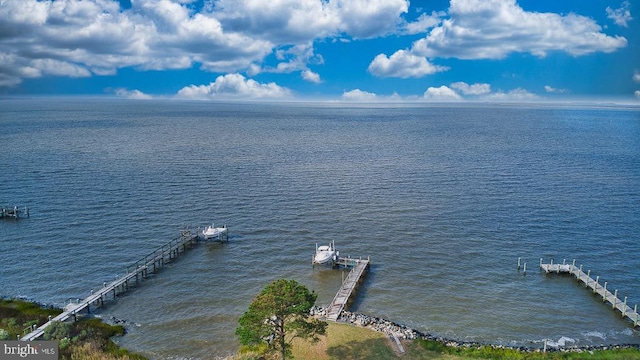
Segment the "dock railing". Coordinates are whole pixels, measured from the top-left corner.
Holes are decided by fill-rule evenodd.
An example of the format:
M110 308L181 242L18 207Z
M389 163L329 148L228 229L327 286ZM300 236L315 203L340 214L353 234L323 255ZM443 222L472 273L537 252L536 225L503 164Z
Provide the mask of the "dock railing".
M566 258L561 265L558 263L554 264L552 259L548 264L543 263L543 259L540 257L540 269L547 274L552 273L560 274L562 273L572 275L588 289L601 297L603 302L611 304L612 309L619 311L622 317L631 320L634 327L639 327L639 315L637 311L637 304L632 308L627 305L627 296L622 301L618 296L617 288L613 293L607 289L608 285L606 281L600 285L600 276L596 276L595 280L591 276L591 270L583 271L583 265L577 267L575 258L571 264L567 264Z
M112 299L129 290L130 283L135 278L135 285L148 276L149 271L155 272L169 262L176 258L182 253L191 248L198 243L198 234L189 230L182 230L180 236L159 247L131 265L126 267L126 273L122 276L116 276L115 280L109 283L103 282L102 287L95 291L92 288L89 296L76 302L70 302L65 306L65 310L60 314L39 326L34 325L31 331L19 339L25 341L30 341L38 338L44 334L46 328L56 321L62 322L67 320L72 317L76 320L78 315L84 310L90 313L92 304L98 304L103 307L105 301L109 299L109 294L112 294Z

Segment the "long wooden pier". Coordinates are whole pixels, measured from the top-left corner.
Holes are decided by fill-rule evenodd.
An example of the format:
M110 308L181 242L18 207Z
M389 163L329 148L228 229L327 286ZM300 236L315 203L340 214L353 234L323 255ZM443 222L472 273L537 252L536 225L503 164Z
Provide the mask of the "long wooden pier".
M561 264L554 264L552 260L549 264L544 264L542 257L540 260L540 268L547 273L567 273L574 276L577 280L584 284L586 288L591 290L602 298L603 302L611 304L613 310L618 310L623 318L627 318L632 321L634 327L639 326L639 315L637 311L637 304L632 308L627 305L627 296L622 301L618 297L618 290L615 290L613 293L607 289L607 281L602 286L599 282L601 278L597 275L595 281L591 276L591 269L584 273L582 264L577 268L575 259L571 264L566 264L566 260Z
M61 322L65 321L72 317L76 320L78 314L85 310L90 313L91 309L91 305L103 306L105 301L116 298L120 294L126 292L131 285L136 285L148 276L149 272L155 272L187 250L191 248L198 243L199 239L198 232L193 232L190 230L182 230L180 236L143 257L132 265L128 266L124 275L109 283L104 282L102 287L95 291L91 289L91 295L82 300L70 304L65 307L65 311L38 327L35 324L31 332L23 336L20 340L27 341L31 341L38 338L44 334L46 328L54 322L58 321Z
M339 265L352 268L351 269L348 275L343 281L341 287L336 294L327 309L327 319L333 321L337 321L358 284L359 284L362 276L369 267L370 259L338 258L334 263L335 265Z

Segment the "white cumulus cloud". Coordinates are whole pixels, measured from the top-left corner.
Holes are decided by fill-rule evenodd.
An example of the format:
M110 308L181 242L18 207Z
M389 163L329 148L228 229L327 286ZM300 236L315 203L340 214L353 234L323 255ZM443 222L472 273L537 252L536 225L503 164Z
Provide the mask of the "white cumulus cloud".
M136 89L132 90L130 90L123 88L119 88L115 90L115 94L120 97L123 97L129 99L152 99L152 96L146 94L141 91Z
M507 92L500 91L493 93L487 95L483 97L483 100L492 101L502 101L506 102L519 101L530 101L538 99L538 96L525 90L526 89L518 88Z
M631 15L630 9L630 5L629 1L624 1L621 5L621 7L617 9L613 9L610 7L606 8L607 17L612 20L618 25L624 27L628 27L628 22L633 19Z
M87 77L91 76L91 72L84 67L71 63L57 60L53 59L36 59L31 61L29 65L34 68L45 74L57 76L80 77Z
M423 96L426 100L447 102L448 101L458 101L462 100L462 97L452 89L444 85L439 87L429 87L425 92Z
M491 85L484 83L478 83L470 85L464 82L456 82L451 84L450 87L459 91L465 95L483 95L487 94L491 92Z
M322 81L319 74L312 71L308 69L301 71L301 75L304 80L315 83L321 83Z
M244 99L286 98L291 96L291 92L287 88L281 87L273 82L269 83L260 83L252 79L247 79L240 74L234 73L222 76L218 76L215 81L207 85L192 85L184 87L177 92L177 97L189 99L208 99L221 98Z
M132 1L132 9L121 9L117 1L103 0L5 0L0 3L0 56L11 60L4 66L0 66L0 78L17 85L23 78L49 75L78 77L82 76L115 74L119 68L132 67L142 70L186 69L197 63L205 70L216 71L236 71L262 59L272 51L274 44L266 40L253 38L239 32L225 31L213 13L193 13L186 5L170 0L156 0Z
M405 0L334 0L329 2L330 8L337 13L340 20L339 31L343 32L355 38L369 38L384 35L395 32L401 23L401 15L407 12L409 7L409 1Z
M253 74L261 72L280 73L289 73L297 71L303 71L308 70L307 65L312 64L316 65L325 63L322 56L314 53L313 43L308 42L306 43L276 50L274 55L279 62L275 67L257 67L257 71Z
M553 51L561 51L577 56L598 52L612 52L627 45L627 40L620 36L609 36L603 33L601 28L593 19L572 13L561 15L553 13L529 12L520 7L515 0L451 0L448 12L449 18L443 20L441 25L432 29L426 37L415 42L411 50L414 54L430 58L445 57L464 59L501 59L512 53L527 53L542 57Z
M639 83L640 83L640 73L637 69L635 72L634 70L634 74L632 78L634 82Z
M430 14L424 13L420 15L416 21L408 23L404 26L404 29L403 33L410 34L414 34L425 33L429 29L439 25L441 21L441 17L445 16L447 14L444 12L436 12L434 11Z
M375 93L368 92L360 90L361 89L356 89L352 90L343 92L342 97L342 99L350 101L371 101L376 100L377 96Z
M406 50L398 50L388 58L385 54L378 54L369 65L368 70L373 75L381 77L416 78L448 70L450 68L432 64L424 57L415 55Z
M300 43L319 38L331 37L343 33L355 38L369 38L394 32L401 23L401 15L408 11L409 4L407 0L331 0L327 1L309 0L247 0L243 1L233 0L217 0L215 4L215 10L218 14L217 18L221 21L225 28L229 28L277 43Z
M568 93L568 90L559 88L555 88L551 86L547 85L544 86L545 92L550 93L561 94Z
M496 92L492 92L490 84L482 83L478 83L470 85L464 82L455 82L449 86L443 85L439 87L430 87L423 93L423 99L431 101L443 102L452 101L479 101L501 102L524 101L530 101L537 100L538 96L521 88L517 88L506 92L499 90Z
M121 68L133 68L140 71L155 70L188 69L196 66L205 71L225 73L244 71L250 74L265 72L287 73L306 70L308 64L321 64L324 59L313 51L313 43L320 39L346 39L370 38L396 33L404 21L401 16L408 11L409 0L213 0L201 2L186 0L131 0L131 8L122 8L117 0L1 0L0 5L0 71L0 86L11 86L21 83L23 79L45 76L71 76L114 75ZM281 50L284 55L276 66L265 67L267 57ZM314 77L308 73L307 79L313 81Z
M639 99L640 99L640 90L636 90L634 93L635 97Z

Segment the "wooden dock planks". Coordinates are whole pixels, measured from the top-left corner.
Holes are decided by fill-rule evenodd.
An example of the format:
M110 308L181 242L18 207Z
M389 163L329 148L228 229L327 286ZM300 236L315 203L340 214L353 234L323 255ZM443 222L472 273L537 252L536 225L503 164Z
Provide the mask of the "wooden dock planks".
M578 267L575 266L575 259L572 264L553 264L553 262L544 265L541 258L540 263L540 268L547 273L567 273L574 276L579 281L584 284L586 288L590 289L602 298L603 302L611 304L612 309L619 311L623 318L627 318L632 321L635 328L640 325L639 321L640 319L637 309L637 305L633 308L627 305L627 300L626 296L623 301L618 298L618 292L616 289L613 293L607 289L607 281L602 286L599 282L599 276L597 276L595 280L591 277L590 270L586 273L582 270L582 266Z
M132 266L128 267L126 275L109 283L104 283L102 288L96 292L92 291L91 295L82 300L76 304L72 304L66 308L64 312L53 318L24 336L19 340L26 341L31 341L36 339L43 335L46 328L54 322L58 321L62 322L86 309L90 310L90 305L99 302L102 304L109 293L113 292L113 299L119 293L127 291L129 287L129 281L135 278L137 283L139 278L145 278L150 270L154 272L161 267L167 262L178 256L182 252L186 251L189 245L192 245L198 242L198 235L190 232L183 232L181 236L164 245L137 262Z
M339 260L335 263L341 264L341 260L348 266L353 266L348 275L344 280L340 288L333 299L327 310L327 319L333 321L337 321L337 320L344 309L360 279L369 265L369 259L348 259L344 258Z

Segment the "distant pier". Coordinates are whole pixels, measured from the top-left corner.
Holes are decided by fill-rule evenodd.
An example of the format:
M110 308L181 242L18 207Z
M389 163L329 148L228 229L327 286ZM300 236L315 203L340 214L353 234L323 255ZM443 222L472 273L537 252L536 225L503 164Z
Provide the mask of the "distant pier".
M18 219L22 217L29 217L29 211L28 207L24 206L25 207L12 206L14 207L2 207L0 211L0 218L9 218Z
M594 280L591 276L591 269L584 273L582 265L576 267L576 259L571 264L567 264L565 259L562 264L554 264L552 259L548 264L543 263L542 257L540 260L540 268L548 274L553 273L559 274L564 273L572 275L588 289L592 290L593 292L601 297L603 302L611 304L612 309L619 311L622 317L631 320L634 327L639 327L639 317L637 304L632 308L627 305L627 296L622 300L618 298L618 290L615 290L613 293L607 289L608 283L600 284L600 278L598 275Z
M333 321L337 321L359 283L363 275L370 266L370 259L360 259L339 257L332 263L336 266L341 266L351 268L350 272L344 280L343 280L340 288L327 308L327 319Z
M101 288L94 291L92 288L90 296L67 305L62 313L39 326L35 325L27 330L31 331L18 340L31 341L36 339L43 335L46 328L54 322L62 322L72 318L77 321L77 316L85 309L90 314L92 305L97 306L104 306L105 301L116 299L117 296L124 293L147 277L150 272L154 273L165 265L178 257L187 250L193 248L201 239L202 235L200 230L193 232L188 229L181 231L180 236L161 246L126 268L126 273L122 277L118 277L113 281L108 283L104 282Z

